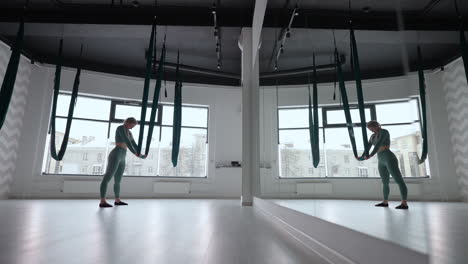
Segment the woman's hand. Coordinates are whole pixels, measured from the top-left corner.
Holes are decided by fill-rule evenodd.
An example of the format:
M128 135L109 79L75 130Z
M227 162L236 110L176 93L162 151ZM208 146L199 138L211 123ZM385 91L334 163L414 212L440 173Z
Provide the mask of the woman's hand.
M367 156L363 156L365 155L362 156L358 158L355 158L359 161L362 161L367 160L371 157Z

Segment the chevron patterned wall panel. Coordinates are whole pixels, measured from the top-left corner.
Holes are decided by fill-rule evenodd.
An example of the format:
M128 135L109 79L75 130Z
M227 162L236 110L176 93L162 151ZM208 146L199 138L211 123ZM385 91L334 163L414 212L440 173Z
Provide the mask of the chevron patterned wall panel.
M3 127L0 131L0 198L7 198L14 175L19 139L20 137L29 85L31 72L31 64L22 58L19 67L14 90L7 115ZM0 81L2 82L11 53L9 47L0 42Z
M459 179L460 188L462 196L465 201L468 201L468 86L463 64L461 60L459 60L447 67L443 74L443 88L445 93L445 97L448 115L448 119L451 141L453 148L454 159L456 172Z

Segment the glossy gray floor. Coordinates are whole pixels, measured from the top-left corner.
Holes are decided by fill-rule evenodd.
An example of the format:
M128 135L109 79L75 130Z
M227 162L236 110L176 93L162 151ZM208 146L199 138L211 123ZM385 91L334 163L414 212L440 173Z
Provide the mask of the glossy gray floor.
M411 202L409 211L393 209L399 202L391 202L389 208L377 208L373 206L376 201L332 200L274 200L278 204L322 219L378 238L390 241L429 255L432 263L443 264L468 264L468 203L417 202Z
M57 264L87 263L100 264L138 263L181 264L201 263L226 264L237 263L241 264L252 263L325 263L289 236L260 212L251 207L239 207L239 200L170 200L128 200L130 206L99 209L96 200L0 200L0 264L34 264L38 263Z

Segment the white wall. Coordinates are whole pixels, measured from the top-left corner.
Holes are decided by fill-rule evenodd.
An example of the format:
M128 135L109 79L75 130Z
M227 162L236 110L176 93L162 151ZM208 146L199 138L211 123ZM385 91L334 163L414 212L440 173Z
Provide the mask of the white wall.
M98 194L98 182L103 176L76 176L42 175L41 171L52 99L54 73L55 69L51 67L41 67L33 70L31 81L35 87L30 87L29 100L24 119L25 124L18 153L19 159L10 197L84 197L95 198ZM241 160L241 112L241 92L239 88L189 84L185 83L183 89L183 104L209 105L209 148L208 177L201 179L168 179L172 181L188 181L191 185L191 193L187 195L176 195L191 197L240 197L240 180L241 174L239 168L215 168L216 163L222 161ZM141 99L143 84L143 79L130 78L92 72L83 72L80 85L80 93L98 95L110 98ZM124 177L122 184L122 197L158 197L152 190L153 182L168 180L159 178L131 177ZM96 192L77 194L62 193L64 180L96 181ZM74 70L62 70L62 90L71 90L75 72ZM173 98L166 98L162 97L161 101L173 102ZM173 83L168 83L168 90L173 88Z
M0 132L0 199L8 197L15 172L15 164L17 160L17 154L19 139L22 131L24 110L26 104L32 66L24 57L21 57L13 93L12 96L4 124ZM0 43L0 77L1 83L3 83L4 77L10 58L11 52L10 47L1 42Z
M445 101L448 114L448 126L450 131L452 147L454 158L456 171L458 178L462 196L465 201L468 201L468 118L468 88L466 75L462 60L458 59L446 67L444 71L439 73L442 78L443 89L445 94Z
M261 144L260 148L262 167L261 171L262 197L307 197L361 199L381 199L382 195L380 179L280 179L278 171L278 162L276 116L275 110L276 106L276 92L275 87L262 87L260 103L261 107ZM409 198L421 200L459 200L458 180L454 168L447 122L447 114L444 103L441 79L438 74L427 73L427 92L429 151L429 160L431 175L431 179L407 179L406 181L410 186ZM406 77L369 80L364 82L364 92L365 100L371 102L395 100L419 95L417 75L412 74ZM279 87L279 106L303 106L308 104L307 86L300 85L298 86L285 86ZM299 195L296 192L296 184L304 182L331 183L333 191L329 194ZM337 103L332 100L333 84L319 85L319 104L324 105ZM354 83L348 82L346 86L348 91L348 97L351 103L356 103L356 91ZM421 190L421 195L415 195L416 192L410 192L414 188ZM393 191L392 196L398 199L400 193ZM337 87L337 99L339 95Z

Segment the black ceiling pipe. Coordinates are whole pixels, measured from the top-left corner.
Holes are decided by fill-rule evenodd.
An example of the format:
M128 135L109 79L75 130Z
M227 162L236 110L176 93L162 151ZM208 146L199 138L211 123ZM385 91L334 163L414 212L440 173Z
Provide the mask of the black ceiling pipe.
M240 80L240 75L218 71L215 71L187 65L180 65L180 70L182 71L200 74L220 77ZM305 74L309 73L313 71L314 67L305 67L301 68L279 71L271 72L266 72L260 73L260 79L276 78L287 77L295 75ZM331 64L317 65L317 71L329 71L335 69L335 64ZM170 69L175 69L177 64L172 63L165 62L165 68ZM340 55L340 62L343 66L346 61L345 55Z

